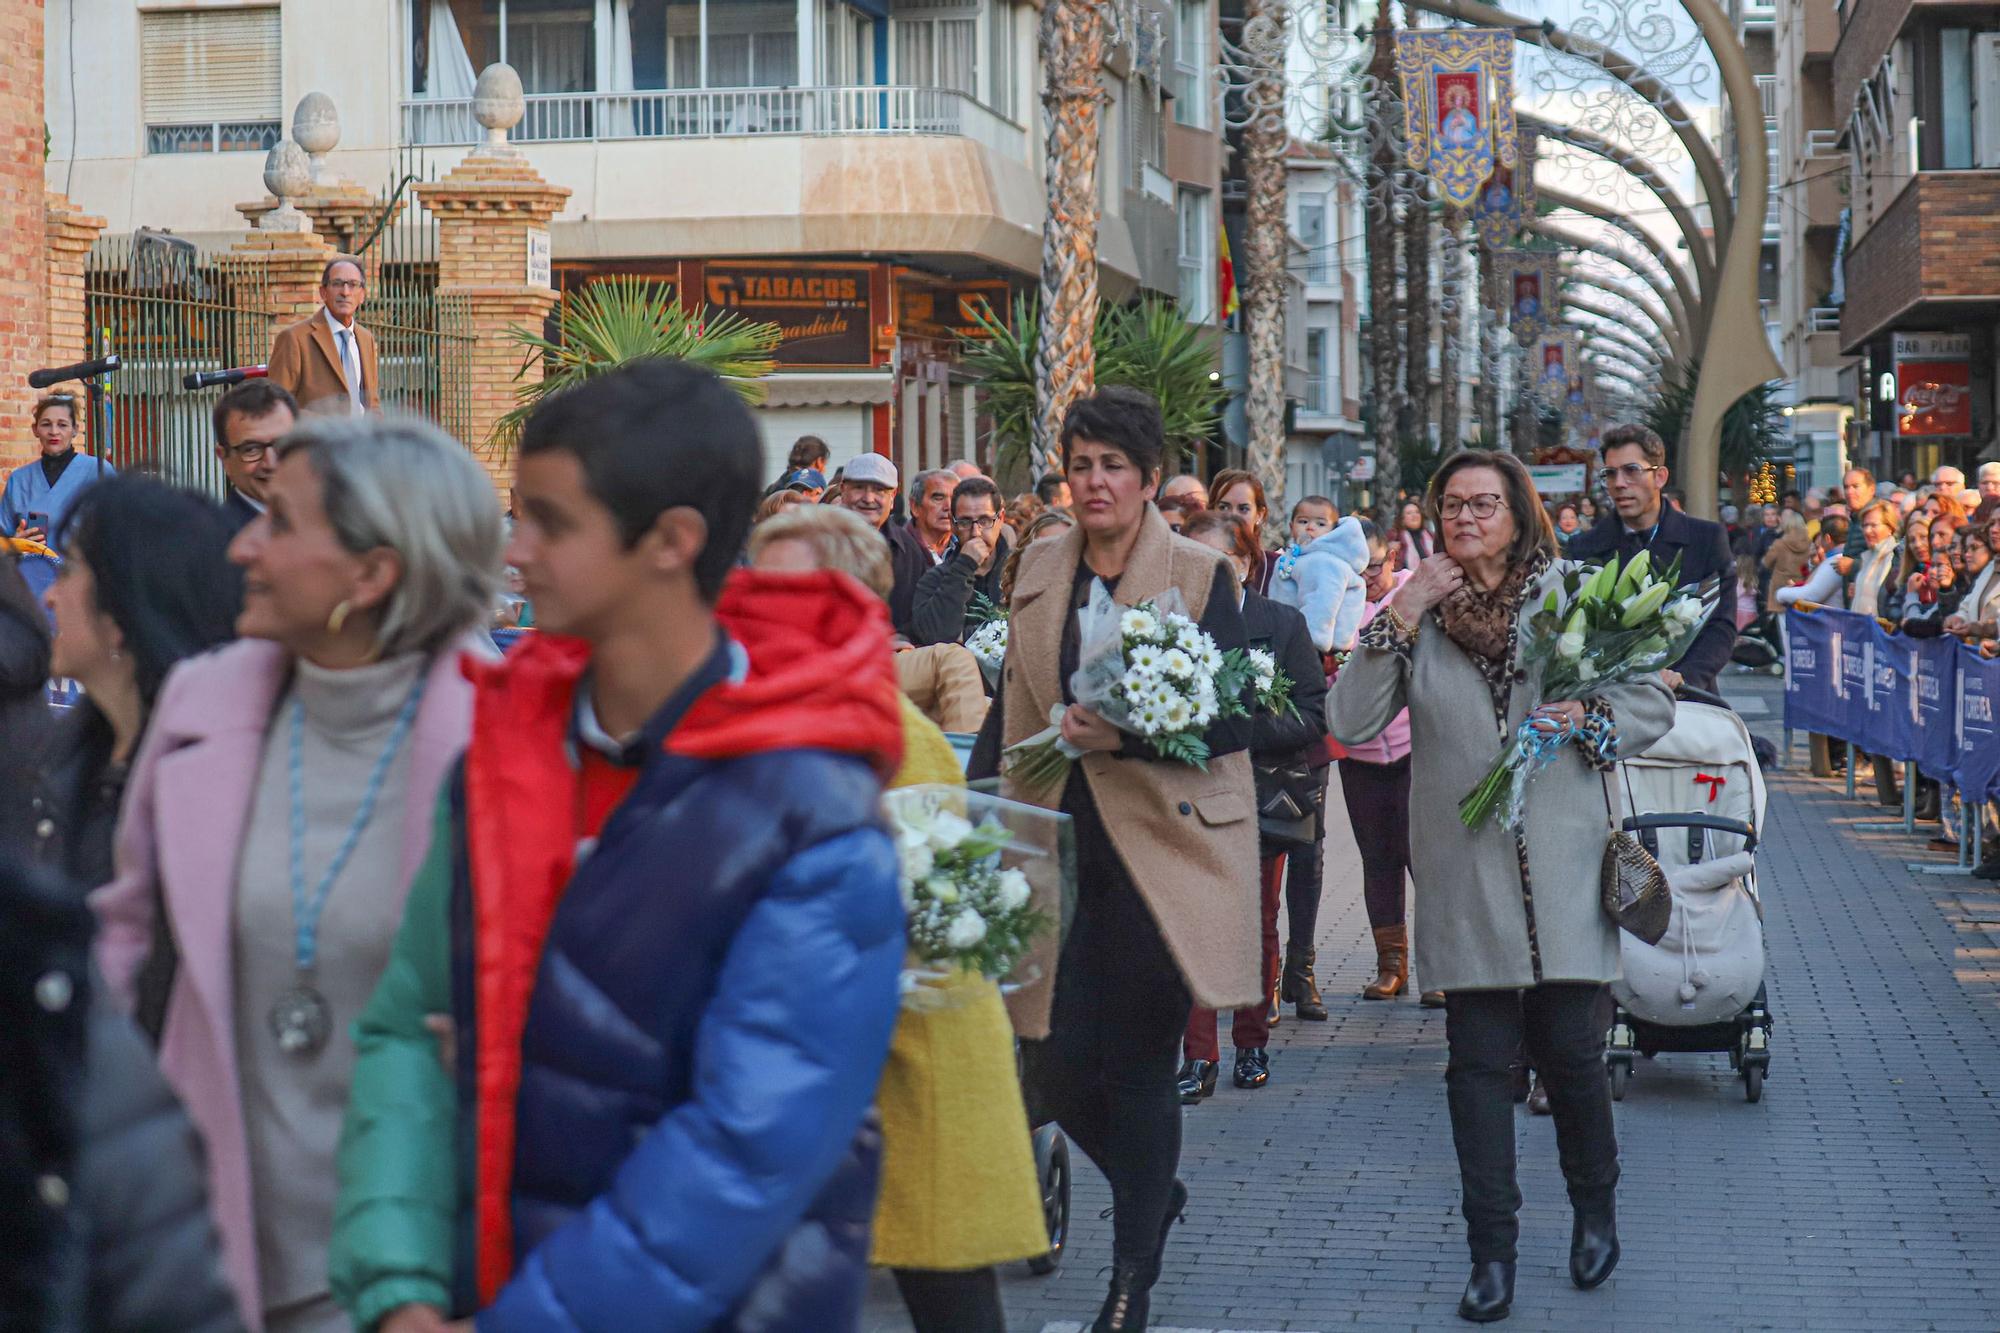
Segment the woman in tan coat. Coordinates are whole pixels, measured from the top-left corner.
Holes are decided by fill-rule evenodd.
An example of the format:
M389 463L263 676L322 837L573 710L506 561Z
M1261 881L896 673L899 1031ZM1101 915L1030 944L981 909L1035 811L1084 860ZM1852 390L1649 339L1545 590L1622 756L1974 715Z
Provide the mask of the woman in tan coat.
M1605 1026L1597 1012L1605 983L1620 976L1619 939L1599 903L1600 865L1617 797L1606 775L1615 761L1642 753L1672 726L1673 699L1660 677L1610 688L1586 701L1550 701L1530 711L1539 668L1520 659L1520 625L1548 591L1556 572L1554 535L1524 465L1512 455L1464 450L1439 468L1426 503L1443 541L1368 626L1328 700L1334 738L1349 746L1369 741L1407 706L1411 738L1410 823L1421 985L1446 992L1447 1089L1473 1267L1459 1313L1475 1323L1505 1318L1512 1301L1521 1196L1516 1181L1511 1066L1523 1046L1548 1090L1575 1220L1570 1263L1573 1282L1586 1289L1601 1284L1618 1261L1614 1199L1619 1166L1602 1055ZM1523 725L1569 740L1529 786L1521 820L1466 829L1456 809ZM1585 724L1588 714L1604 719L1599 740Z
M1026 549L1013 592L1009 645L1001 686L970 768L974 777L996 772L1000 747L1026 740L1058 714L1065 738L1084 753L1057 789L1008 793L1073 817L1079 894L1052 986L1016 997L1016 1027L1028 1038L1025 1089L1037 1119L1053 1119L1106 1174L1115 1203L1111 1285L1094 1330L1143 1329L1171 1224L1186 1204L1187 1188L1176 1179L1181 1131L1176 1055L1192 1004L1231 1009L1260 1001L1258 853L1247 716L1216 723L1207 733L1212 755L1207 771L1155 758L1139 742L1073 700L1069 683L1079 658L1077 614L1101 583L1121 605L1134 606L1177 589L1189 613L1225 653L1246 643L1234 572L1218 551L1174 536L1150 502L1160 475L1164 433L1157 402L1137 390L1110 387L1074 405L1064 424L1060 443L1078 527Z

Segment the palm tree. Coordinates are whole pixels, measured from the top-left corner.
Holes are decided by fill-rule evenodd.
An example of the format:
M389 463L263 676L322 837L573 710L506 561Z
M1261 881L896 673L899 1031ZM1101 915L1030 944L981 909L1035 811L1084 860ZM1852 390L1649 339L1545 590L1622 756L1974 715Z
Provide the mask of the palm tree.
M1724 415L1718 460L1721 473L1730 479L1738 499L1748 494L1749 482L1766 464L1787 455L1789 439L1777 397L1782 381L1770 381L1754 387L1735 400ZM1678 379L1663 382L1644 414L1644 422L1665 440L1672 456L1678 458L1700 375L1700 359L1691 357L1682 367Z
M1400 169L1400 138L1387 127L1402 113L1394 56L1394 38L1387 0L1378 5L1369 74L1375 94L1370 112L1384 128L1375 136L1367 169L1370 226L1367 249L1369 282L1369 350L1373 387L1373 430L1376 452L1376 507L1386 515L1392 513L1401 479L1397 429L1400 412L1398 382L1401 354L1395 306L1398 232L1394 209L1395 180Z
M1139 387L1160 401L1168 446L1167 467L1176 467L1181 451L1213 436L1226 395L1215 372L1217 352L1210 332L1185 320L1171 301L1151 297L1129 307L1104 307L1097 316L1090 342L1097 384ZM1042 322L1032 300L1017 298L1005 322L984 307L973 313L981 332L964 338L961 365L979 381L984 394L984 410L993 423L997 473L1010 479L1024 476L1037 452L1036 357Z
M539 331L512 326L508 335L528 353L517 375L516 406L500 418L489 441L503 451L511 447L528 415L548 396L641 359L661 357L687 361L716 373L752 405L764 402L766 391L761 380L775 369L773 355L781 338L779 326L704 307L687 308L663 285L642 276L618 274L566 292L556 311L554 339Z
M1288 246L1285 156L1289 139L1285 113L1286 0L1250 0L1243 36L1253 67L1244 93L1249 115L1243 134L1246 207L1244 227L1246 274L1242 305L1247 347L1246 419L1250 470L1265 489L1270 508L1269 531L1259 536L1274 543L1283 531L1286 439L1284 374L1285 274Z
M1061 423L1071 403L1090 392L1094 383L1093 332L1098 316L1097 237L1101 209L1097 180L1103 89L1099 78L1106 47L1107 20L1100 0L1046 0L1041 19L1040 44L1046 79L1043 96L1046 131L1045 170L1047 209L1044 222L1036 367L1035 451L1027 458L1030 476L1037 478L1051 466Z

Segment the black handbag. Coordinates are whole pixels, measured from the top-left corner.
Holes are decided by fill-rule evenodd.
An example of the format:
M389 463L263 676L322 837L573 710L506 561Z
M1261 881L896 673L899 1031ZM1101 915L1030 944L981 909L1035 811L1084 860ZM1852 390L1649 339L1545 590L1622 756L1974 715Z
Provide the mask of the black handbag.
M1657 945L1670 924L1673 905L1671 889L1657 860L1633 834L1618 827L1610 799L1608 779L1603 780L1609 836L1601 864L1601 905L1612 923L1649 945Z
M1320 774L1301 760L1284 764L1262 765L1253 763L1260 837L1265 842L1303 848L1316 845L1324 786Z

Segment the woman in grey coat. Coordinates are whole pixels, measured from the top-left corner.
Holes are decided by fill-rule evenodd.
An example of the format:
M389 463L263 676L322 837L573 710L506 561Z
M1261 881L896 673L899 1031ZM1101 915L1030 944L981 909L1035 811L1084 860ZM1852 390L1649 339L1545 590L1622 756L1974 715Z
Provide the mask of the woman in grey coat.
M1563 1168L1575 1215L1570 1272L1578 1287L1593 1288L1607 1278L1618 1260L1614 1205L1618 1166L1597 1009L1605 984L1619 975L1618 937L1599 904L1600 864L1617 798L1606 774L1617 758L1639 754L1671 727L1674 699L1662 678L1612 688L1586 701L1553 701L1529 712L1536 682L1519 657L1519 628L1555 574L1556 539L1524 465L1512 455L1466 450L1448 460L1432 480L1426 504L1443 540L1369 626L1328 699L1330 730L1345 745L1370 740L1407 706L1412 730L1411 819L1418 971L1424 988L1446 992L1448 1094L1473 1271L1458 1313L1475 1323L1502 1319L1511 1307L1518 1231L1511 1065L1523 1045L1549 1090ZM1528 788L1522 820L1466 830L1456 809L1523 724L1568 741ZM1583 727L1589 714L1604 719L1604 729Z

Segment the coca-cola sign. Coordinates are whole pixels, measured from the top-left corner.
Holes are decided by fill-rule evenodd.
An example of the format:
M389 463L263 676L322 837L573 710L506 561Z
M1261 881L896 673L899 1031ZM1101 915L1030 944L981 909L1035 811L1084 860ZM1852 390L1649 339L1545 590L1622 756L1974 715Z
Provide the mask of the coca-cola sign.
M1970 335L1935 333L1896 333L1892 342L1896 394L1893 409L1897 437L1924 438L1967 436L1972 432L1970 352Z

